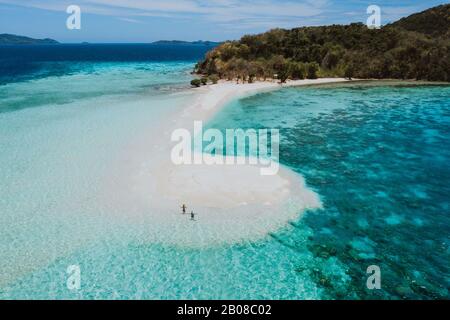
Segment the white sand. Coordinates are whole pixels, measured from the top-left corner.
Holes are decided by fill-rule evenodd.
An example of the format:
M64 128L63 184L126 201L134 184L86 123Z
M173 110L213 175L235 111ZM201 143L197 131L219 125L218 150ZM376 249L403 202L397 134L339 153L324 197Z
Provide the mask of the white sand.
M233 81L223 81L215 85L211 85L195 89L196 90L203 93L199 98L196 104L191 105L190 107L186 108L186 112L191 112L195 113L196 120L207 120L212 114L217 112L226 103L233 99L240 98L263 92L281 89L279 88L313 85L345 82L349 80L342 78L320 78L322 79L310 80L301 80L289 81L285 84L281 84L274 82L258 82L250 84L237 84Z
M171 142L171 135L174 129L185 128L192 132L194 121L206 121L232 99L270 90L274 90L283 87L276 83L266 82L250 84L237 84L229 82L223 82L216 85L207 86L196 89L196 99L166 123L161 123L161 127L152 129L142 141L136 141L128 151L121 177L116 177L116 183L110 182L112 193L107 198L117 211L126 212L126 216L114 218L123 220L130 227L134 227L140 238L149 241L191 247L220 244L259 239L287 225L291 220L296 219L306 208L319 208L321 204L318 195L306 187L303 177L282 166L276 176L262 176L258 165L174 165L170 159L171 150L176 143ZM316 84L341 82L345 79L320 79L292 81L282 86L296 86ZM190 221L190 215L182 216L180 206L183 204L187 204L189 213L192 209L196 214L196 221ZM117 206L121 206L124 210L117 210Z

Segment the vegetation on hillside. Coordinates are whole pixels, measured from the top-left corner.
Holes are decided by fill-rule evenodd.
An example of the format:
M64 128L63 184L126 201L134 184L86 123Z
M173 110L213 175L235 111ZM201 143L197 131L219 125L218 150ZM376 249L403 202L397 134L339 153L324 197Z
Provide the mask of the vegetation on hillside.
M442 5L430 9L420 13L414 14L406 18L401 19L393 24L395 26L401 28L405 30L417 32L436 37L446 38L449 39L450 37L450 5Z
M238 79L251 82L256 79L278 78L282 83L288 79L298 79L322 77L377 78L413 79L435 81L450 81L450 40L448 36L450 28L450 5L442 5L404 19L378 29L369 29L366 25L359 23L318 27L306 27L289 30L277 29L258 35L246 35L239 40L226 42L207 53L206 58L197 64L195 72L204 76L216 76L222 79ZM435 26L436 17L440 17Z

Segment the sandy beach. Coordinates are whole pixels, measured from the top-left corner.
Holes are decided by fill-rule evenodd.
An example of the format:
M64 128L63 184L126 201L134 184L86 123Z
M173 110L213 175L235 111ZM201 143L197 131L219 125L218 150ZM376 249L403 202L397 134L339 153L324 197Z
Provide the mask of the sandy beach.
M237 99L264 92L276 90L287 87L295 87L312 85L329 84L335 83L348 82L348 80L341 78L322 78L318 79L312 80L307 79L303 80L289 80L283 84L276 82L269 81L265 82L246 83L244 84L240 83L238 84L234 81L222 81L215 85L210 85L195 89L193 89L201 93L196 104L186 107L186 112L191 114L194 113L197 120L208 120L211 116L219 111L225 104L233 99Z
M152 128L141 141L135 141L127 153L126 166L120 170L123 176L116 178L114 186L111 192L121 197L107 196L108 201L114 200L112 205L121 207L128 212L126 222L133 225L137 223L149 241L166 243L183 246L195 247L259 239L285 226L290 221L297 218L306 209L312 209L321 207L319 196L307 187L303 178L289 169L282 166L276 175L264 176L260 174L261 165L176 165L172 163L170 156L175 143L171 141L171 135L174 130L183 128L192 132L194 120L206 122L231 100L259 93L287 87L344 82L346 79L319 79L292 81L282 85L272 82L261 82L249 84L237 84L233 82L223 82L194 89L194 98L185 105L181 111L156 128ZM193 210L197 221L190 221L189 214L182 216L180 206L183 204L187 204L189 213Z

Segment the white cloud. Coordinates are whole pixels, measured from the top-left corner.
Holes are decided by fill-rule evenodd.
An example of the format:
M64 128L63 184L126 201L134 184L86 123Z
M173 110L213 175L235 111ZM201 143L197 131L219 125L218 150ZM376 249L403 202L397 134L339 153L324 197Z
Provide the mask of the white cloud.
M84 13L98 14L130 19L141 16L175 17L218 22L223 25L234 25L238 22L244 25L254 25L256 19L258 24L284 23L287 21L304 17L311 17L321 14L329 4L329 0L246 0L242 1L234 0L69 0L0 0L3 3L55 11L64 11L69 4L78 4Z
M138 24L143 24L145 23L141 21L136 19L129 18L119 17L120 18L116 18L121 21L133 23Z

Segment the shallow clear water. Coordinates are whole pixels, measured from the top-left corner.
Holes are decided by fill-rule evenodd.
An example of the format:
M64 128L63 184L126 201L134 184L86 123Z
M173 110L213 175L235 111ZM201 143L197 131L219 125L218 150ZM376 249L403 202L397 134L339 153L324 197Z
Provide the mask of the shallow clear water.
M193 62L145 62L83 62L76 71L56 76L39 76L31 80L10 82L0 87L0 271L0 298L79 298L126 299L140 298L253 299L383 298L423 298L448 297L449 221L449 104L450 89L446 87L390 88L336 87L288 89L256 96L231 103L209 125L217 128L278 127L282 131L281 161L306 177L307 184L322 196L325 210L315 211L260 241L193 249L148 243L140 232L110 218L109 209L99 205L96 196L129 141L141 135L147 128L170 116L193 97L184 91ZM383 290L376 292L365 291L366 269L369 264L378 264L382 267ZM67 289L68 265L79 265L81 269L81 290L74 292Z

